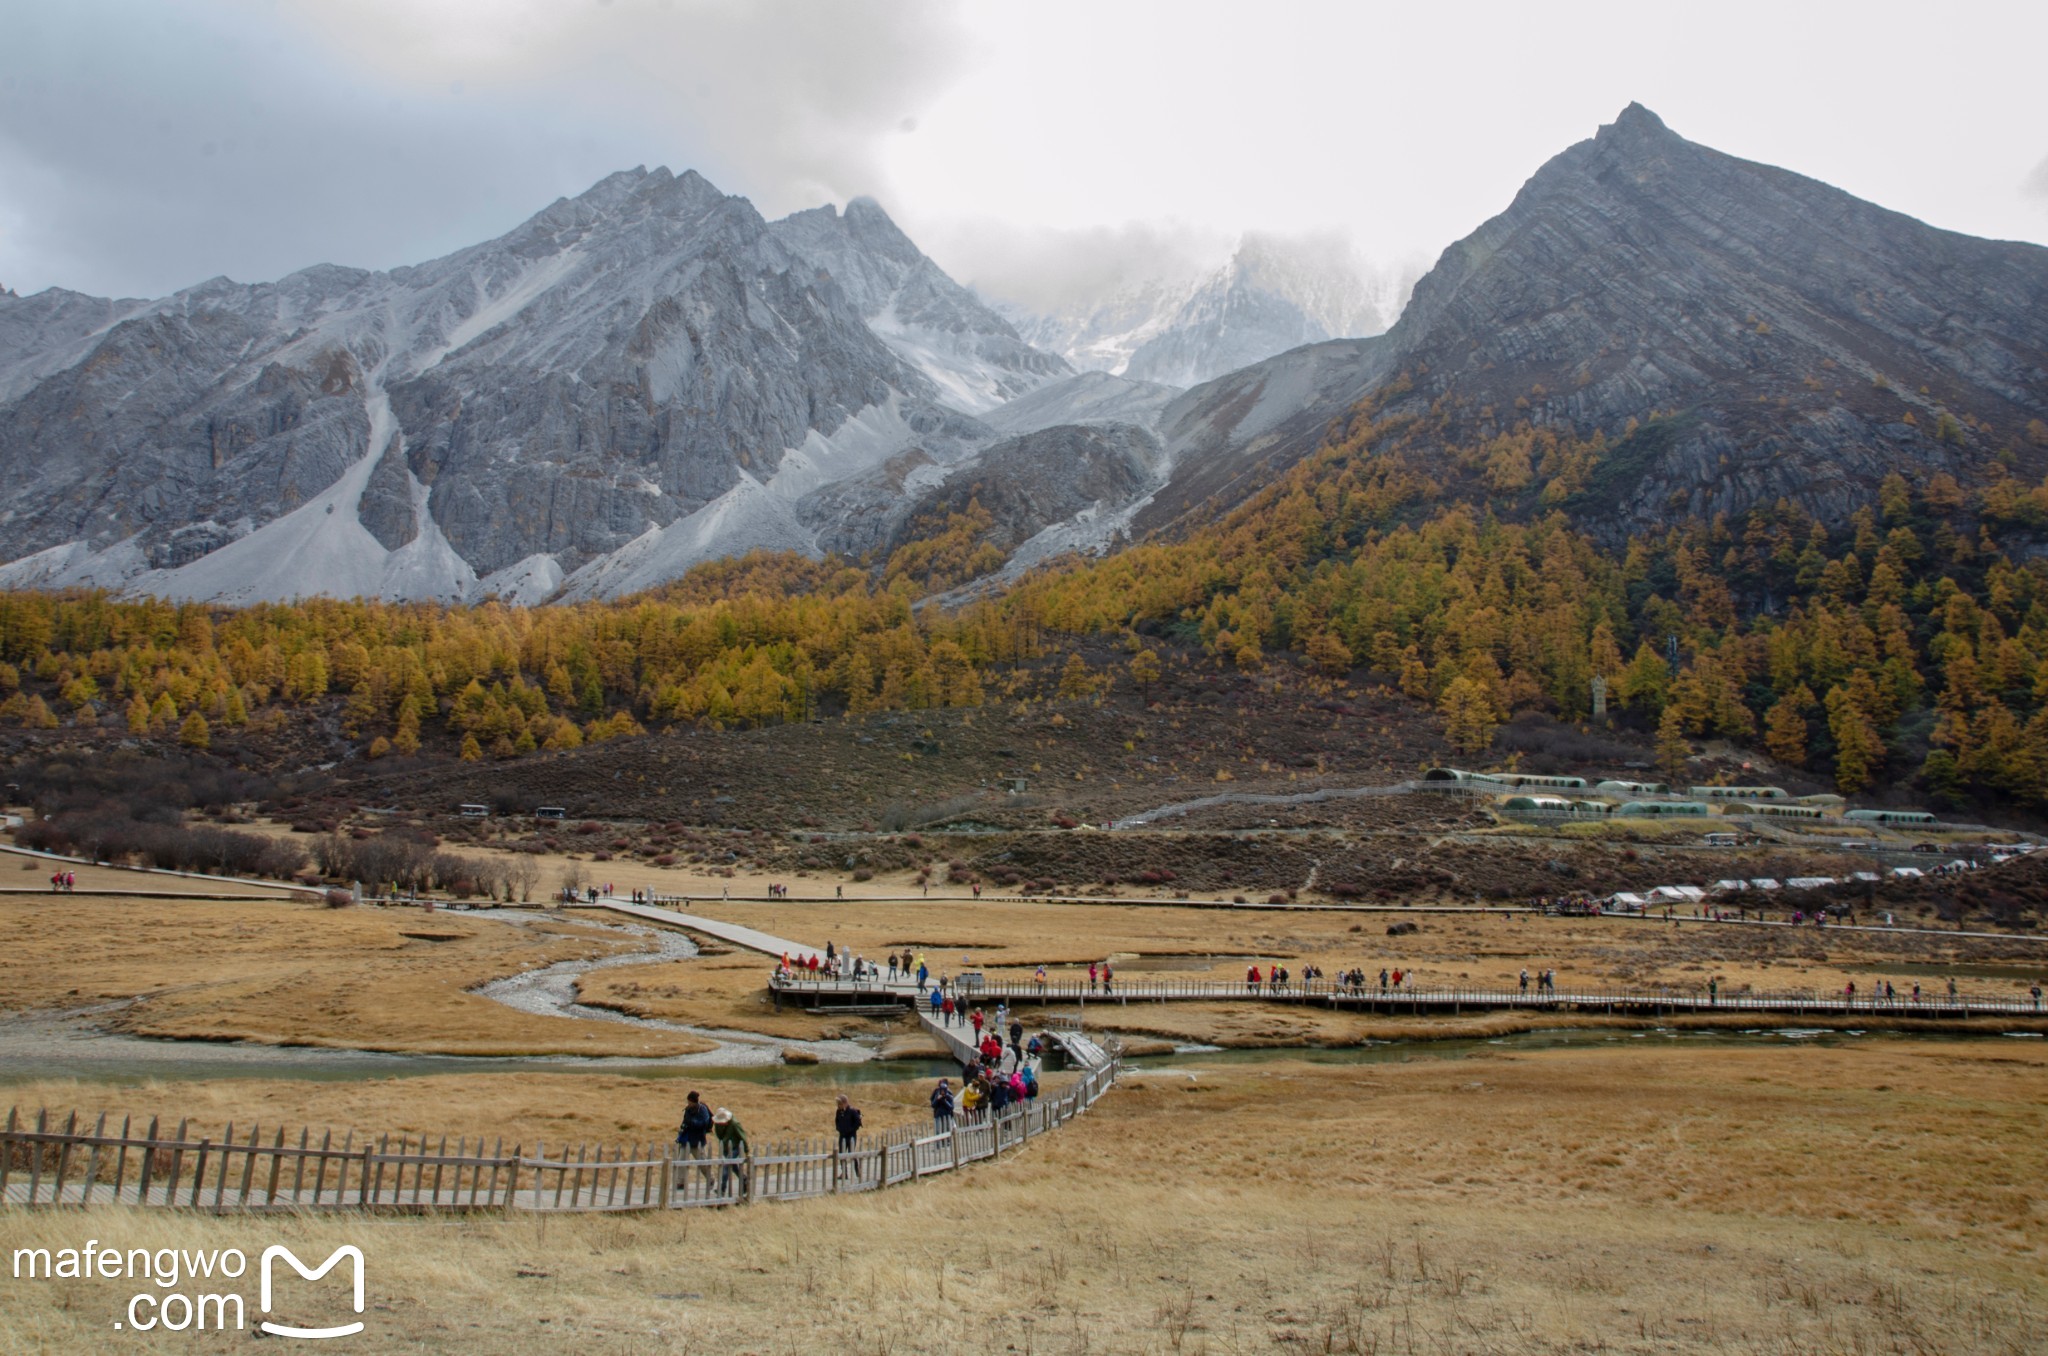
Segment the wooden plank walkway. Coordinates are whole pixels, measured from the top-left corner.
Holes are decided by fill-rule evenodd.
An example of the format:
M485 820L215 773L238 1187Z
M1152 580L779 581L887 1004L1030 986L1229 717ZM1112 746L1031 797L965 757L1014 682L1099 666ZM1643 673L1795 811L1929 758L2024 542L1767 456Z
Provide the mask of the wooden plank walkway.
M1380 988L1375 977L1363 988L1342 987L1325 980L1279 986L1207 981L1126 981L1119 976L1109 992L1083 981L989 983L953 990L956 1000L1026 1004L1122 1004L1172 1001L1283 1004L1404 1015L1421 1013L1443 1015L1492 1010L1562 1011L1658 1015L1735 1012L1790 1015L1845 1015L1947 1019L2048 1016L2041 1003L2029 997L1923 993L1919 999L1875 997L1860 987L1855 997L1807 990L1710 994L1704 990L1622 990L1573 988L1548 991L1532 986L1529 990ZM770 976L770 988L780 997L821 1004L829 998L917 1000L916 983Z
M459 1138L369 1137L229 1126L219 1137L192 1135L188 1121L169 1132L155 1119L145 1127L38 1112L31 1122L12 1109L0 1134L0 1202L17 1207L182 1209L214 1213L333 1210L396 1213L465 1212L619 1212L712 1207L880 1190L1003 1156L1073 1121L1112 1088L1120 1068L1113 1059L1058 1095L1048 1094L998 1117L954 1118L945 1126L909 1125L841 1147L836 1138L753 1144L742 1158L692 1157L673 1142L524 1149Z
M604 897L591 904L564 904L568 908L600 908L710 936L748 950L756 951L779 959L784 956L801 957L816 954L823 956L823 949L782 938L746 926L698 916L659 906Z

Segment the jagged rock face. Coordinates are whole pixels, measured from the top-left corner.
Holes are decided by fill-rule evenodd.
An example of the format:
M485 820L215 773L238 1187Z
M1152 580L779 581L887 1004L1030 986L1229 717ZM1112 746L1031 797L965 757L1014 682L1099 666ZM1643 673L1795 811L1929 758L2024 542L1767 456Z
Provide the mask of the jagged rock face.
M1503 424L1517 399L1529 400L1532 418L1619 439L1626 420L1658 409L1679 415L1651 447L1630 448L1641 467L1580 504L1584 516L1650 529L1674 514L1732 513L1785 495L1832 519L1847 513L1890 471L1982 476L2000 447L2025 455L2025 424L2048 411L2048 250L1945 233L1785 170L1745 162L1683 140L1645 109L1632 105L1614 124L1546 164L1503 214L1451 248L1423 283L1387 342L1419 377L1410 405L1451 395L1465 415L1491 404ZM1990 434L1962 428L1953 443L1935 437L1943 409L1988 423Z
M1068 426L1047 428L996 443L968 459L946 467L919 452L907 453L865 475L815 494L800 505L800 513L821 525L821 541L827 548L855 556L887 552L942 526L950 514L964 513L976 502L995 520L982 538L1007 553L1082 515L1113 513L1132 504L1152 485L1161 450L1157 437L1134 425Z
M904 359L936 381L946 402L970 414L979 414L1073 371L1063 359L1028 345L1011 325L927 258L872 199L856 198L842 214L827 206L796 213L773 224L771 230L791 251L828 271L874 330Z
M572 575L644 586L699 559L760 546L817 549L792 512L801 494L919 444L951 460L995 435L942 403L930 370L958 386L960 363L924 362L902 334L951 336L950 355L984 358L993 391L1015 393L1067 372L937 271L872 203L805 214L779 230L695 174L625 171L545 210L506 236L427 264L380 273L324 266L251 287L218 279L157 303L110 302L59 292L0 299L0 517L11 529L4 583L98 583L233 600L330 592L469 597L516 577L523 597L538 598Z
M553 555L571 569L716 500L746 475L767 482L812 429L833 430L861 409L888 401L891 389L929 398L932 385L893 360L831 280L784 250L750 206L687 174L613 202L560 204L531 223L525 244L563 276L517 314L391 390L394 415L407 434L407 465L431 491L432 514L458 553L483 575L540 552Z
M276 337L246 296L210 284L174 305L117 324L83 361L38 384L0 411L0 499L15 556L78 540L104 544L136 537L150 566L172 567L234 537L238 521L285 512L331 485L366 448L370 425L356 357L344 348L310 350L300 366L280 360L249 364L243 354L276 348Z
M1615 443L1589 489L1566 502L1585 525L1612 538L1684 515L1732 514L1785 496L1832 520L1867 500L1884 474L1983 476L2001 448L2033 461L2023 429L2048 411L2048 250L1949 234L1786 171L1741 161L1676 137L1649 111L1633 105L1612 125L1543 166L1506 211L1445 252L1386 336L1294 352L1190 392L1166 412L1176 471L1139 525L1164 528L1205 506L1227 506L1315 447L1332 417L1406 373L1414 390L1383 406L1388 413L1432 411L1447 443L1480 441L1524 419ZM1987 424L1936 437L1943 409ZM1625 442L1628 421L1667 417Z

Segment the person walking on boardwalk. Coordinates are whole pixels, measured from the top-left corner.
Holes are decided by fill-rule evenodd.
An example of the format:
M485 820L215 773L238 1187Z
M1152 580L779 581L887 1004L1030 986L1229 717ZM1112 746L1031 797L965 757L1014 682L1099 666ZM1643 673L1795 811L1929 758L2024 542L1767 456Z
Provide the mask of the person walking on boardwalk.
M749 1147L744 1129L727 1108L721 1107L712 1115L713 1131L718 1144L721 1167L718 1191L723 1196L735 1180L739 1185L739 1199L744 1203L750 1187L744 1160Z
M1262 981L1259 967L1254 964L1248 967L1245 981L1248 994L1256 997Z
M1102 981L1102 991L1104 995L1110 995L1113 991L1114 970L1109 961L1104 961L1101 969Z
M1021 1064L1024 1058L1023 1039L1024 1028L1021 1021L1012 1019L1008 1027L1011 1046L1017 1057L1017 1061Z
M930 1095L929 1100L936 1134L944 1134L951 1131L955 1104L954 1094L948 1079L940 1078Z
M1525 997L1529 987L1529 973L1526 967L1520 970L1519 978L1520 990Z
M1098 972L1097 964L1091 962L1087 970L1089 993L1097 992Z
M860 1161L856 1153L858 1138L862 1125L862 1112L852 1105L847 1095L841 1093L837 1098L834 1122L838 1140L838 1151L842 1156L856 1154L851 1163L854 1178L859 1179L862 1175Z
M952 1026L956 1010L955 1003L951 996L944 996L941 1002L941 1008L944 1024L948 1027ZM938 997L942 991L935 989L934 996Z
M2033 1007L2037 1012L2041 1010L2043 992L2041 984L2037 981L2031 986L2030 991Z
M932 1019L936 1021L941 1019L943 998L940 992L936 989L932 989L928 996L928 1003Z
M980 1045L985 1019L981 1010L977 1008L971 1012L971 1024L973 1028L976 1044Z
M929 970L920 956L916 969L916 978L919 991L924 993L929 980Z
M681 1157L700 1163L708 1157L709 1151L707 1142L713 1130L712 1110L702 1102L698 1091L692 1090L687 1094L685 1107L677 1137ZM708 1186L709 1176L708 1165L698 1168L698 1178Z
M1384 967L1379 971L1378 978L1380 991L1383 995L1387 992L1389 985L1389 971Z
M1718 1004L1718 977L1711 977L1708 986L1710 1007Z
M1047 972L1044 965L1040 964L1036 968L1034 980L1037 991L1041 998L1045 995L1047 980Z
M1947 978L1947 993L1948 997L1952 1002L1957 999L1958 991L1956 982L1953 976Z

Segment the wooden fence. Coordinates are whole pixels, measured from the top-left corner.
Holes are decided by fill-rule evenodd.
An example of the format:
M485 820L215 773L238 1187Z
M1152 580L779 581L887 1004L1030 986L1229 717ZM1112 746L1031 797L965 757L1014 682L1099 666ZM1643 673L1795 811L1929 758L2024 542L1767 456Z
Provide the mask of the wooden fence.
M947 1130L910 1125L841 1149L837 1140L794 1140L751 1146L742 1158L691 1157L675 1143L565 1147L551 1155L543 1144L528 1153L520 1146L410 1136L366 1138L251 1128L194 1138L186 1121L168 1135L156 1119L141 1131L128 1119L110 1131L105 1113L90 1122L38 1112L31 1123L12 1109L0 1134L0 1199L13 1206L85 1208L112 1204L225 1212L345 1210L395 1212L498 1211L632 1211L715 1206L885 1189L1012 1152L1088 1110L1113 1084L1118 1068L1114 1060L1056 1096L1045 1095L999 1117L955 1118Z

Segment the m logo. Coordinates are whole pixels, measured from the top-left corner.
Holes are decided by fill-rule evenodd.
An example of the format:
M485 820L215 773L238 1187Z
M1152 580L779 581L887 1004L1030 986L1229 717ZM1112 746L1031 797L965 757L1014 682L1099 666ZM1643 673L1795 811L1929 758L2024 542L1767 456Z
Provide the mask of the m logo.
M260 1310L267 1315L272 1307L272 1263L280 1257L305 1280L318 1281L345 1258L352 1263L352 1291L353 1313L364 1313L363 1253L354 1245L345 1245L337 1249L316 1269L309 1269L287 1248L281 1245L273 1245L265 1249L260 1260ZM311 1339L321 1339L349 1335L362 1331L365 1325L361 1320L345 1325L322 1328L300 1328L263 1320L258 1325L262 1332L275 1336Z

